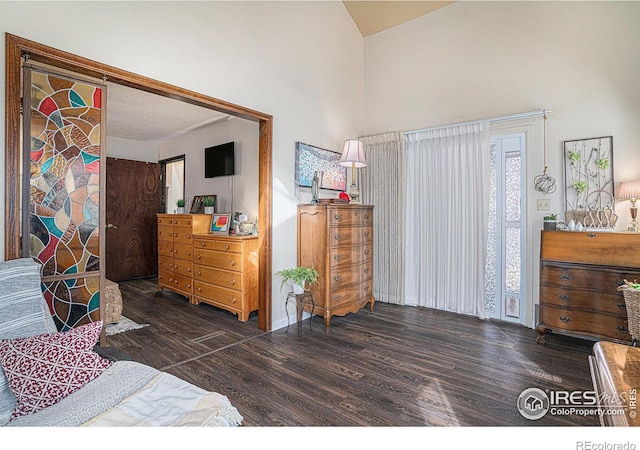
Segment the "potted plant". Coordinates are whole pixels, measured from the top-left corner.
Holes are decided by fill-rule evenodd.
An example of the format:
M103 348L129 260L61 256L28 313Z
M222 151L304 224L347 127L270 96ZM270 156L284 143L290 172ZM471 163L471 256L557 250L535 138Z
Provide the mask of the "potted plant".
M176 202L177 208L177 212L178 214L182 214L185 212L185 208L186 202L184 199L178 199Z
M548 230L555 231L557 228L557 214L549 214L543 217L543 228L544 230Z
M276 274L282 276L281 289L287 281L291 281L293 284L293 292L296 294L301 294L305 291L306 283L312 284L317 283L319 275L318 271L314 268L304 267L295 267L293 268L285 269L278 272Z
M214 197L205 197L203 200L204 210L205 214L214 214L215 210L214 212L215 201Z

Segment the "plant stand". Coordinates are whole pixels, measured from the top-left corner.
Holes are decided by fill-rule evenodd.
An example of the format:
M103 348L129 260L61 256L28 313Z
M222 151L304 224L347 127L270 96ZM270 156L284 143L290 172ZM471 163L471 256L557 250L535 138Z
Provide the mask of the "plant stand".
M299 337L302 333L302 316L307 304L311 306L309 321L310 332L312 329L312 321L315 305L311 291L305 291L301 294L297 294L293 292L289 292L285 304L285 309L287 316L287 329L284 333L288 333L290 324L288 306L290 302L295 302L298 332Z

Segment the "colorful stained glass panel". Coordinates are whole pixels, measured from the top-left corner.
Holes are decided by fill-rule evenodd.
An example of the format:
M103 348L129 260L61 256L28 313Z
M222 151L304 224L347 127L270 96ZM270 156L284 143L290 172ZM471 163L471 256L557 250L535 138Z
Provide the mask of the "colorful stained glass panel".
M88 277L84 278L76 278L69 280L65 280L45 281L42 283L43 293L57 327L61 331L65 331L84 324L100 320L100 302L99 277Z
M90 272L99 270L99 195L101 88L43 73L32 71L31 148L30 244L32 256L43 264L43 276Z

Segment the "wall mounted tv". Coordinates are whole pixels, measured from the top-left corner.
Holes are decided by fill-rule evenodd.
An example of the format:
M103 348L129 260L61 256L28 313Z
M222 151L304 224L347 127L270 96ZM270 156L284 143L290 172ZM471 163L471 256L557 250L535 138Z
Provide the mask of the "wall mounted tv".
M234 175L234 141L222 144L206 148L205 149L205 178L210 178L222 176Z

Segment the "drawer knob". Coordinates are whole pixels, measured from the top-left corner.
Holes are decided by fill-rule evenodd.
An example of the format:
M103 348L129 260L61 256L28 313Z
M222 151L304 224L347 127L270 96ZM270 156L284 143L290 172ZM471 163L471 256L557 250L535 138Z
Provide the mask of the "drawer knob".
M341 234L337 234L335 237L336 240L340 240L342 239L342 235Z
M370 232L366 232L365 231L364 236L368 238L370 236Z
M191 268L188 267L187 270L187 272L191 272Z
M343 255L339 254L338 254L334 256L334 258L336 261L340 261L343 257Z
M192 252L188 251L186 252L187 256L190 256L192 254L190 253Z
M199 269L196 273L197 275L201 275L201 271L200 273Z
M571 296L566 294L561 294L563 295L559 295L560 300L564 301L565 302L569 302L571 300Z
M236 298L232 298L231 303L234 304L237 302Z
M230 246L228 244L226 245L225 246L225 250L229 250Z
M202 292L202 288L198 287L197 290L198 292Z
M370 287L368 285L364 287L365 292L369 290Z
M619 332L623 333L627 333L628 331L627 327L622 326L618 326L617 329Z
M626 304L624 303L618 303L616 304L619 309L627 310L626 309Z
M339 301L342 297L342 295L340 294L336 295L333 296L334 301Z
M368 274L370 270L369 268L365 268L364 271L365 274Z
M190 236L192 235L188 234L187 233L186 238L190 238L189 239L192 237Z
M340 281L342 280L342 276L340 275L336 275L335 277L334 275L334 280L336 281Z
M232 279L228 282L232 285L235 285L236 281L235 279Z
M200 242L201 246L201 247L205 247L206 243L205 245L205 242Z
M563 316L561 316L560 319L563 323L569 323L571 320L571 318Z
M334 215L334 219L339 220L341 220L342 216L342 215L337 213Z
M192 224L191 223L190 220L187 220L186 223L188 225Z
M562 280L564 281L572 279L572 277L571 275L567 273L564 273L560 275L560 280Z
M369 219L369 214L365 214L364 218L367 219Z
M175 265L174 268L177 269L178 269L178 265Z
M231 266L235 266L236 262L235 261L231 261L230 264Z
M196 258L197 259L201 259L201 255L197 255Z
M368 256L370 252L369 249L366 249L364 252L364 254Z
M597 234L595 233L588 233L587 236L591 238L597 237Z

